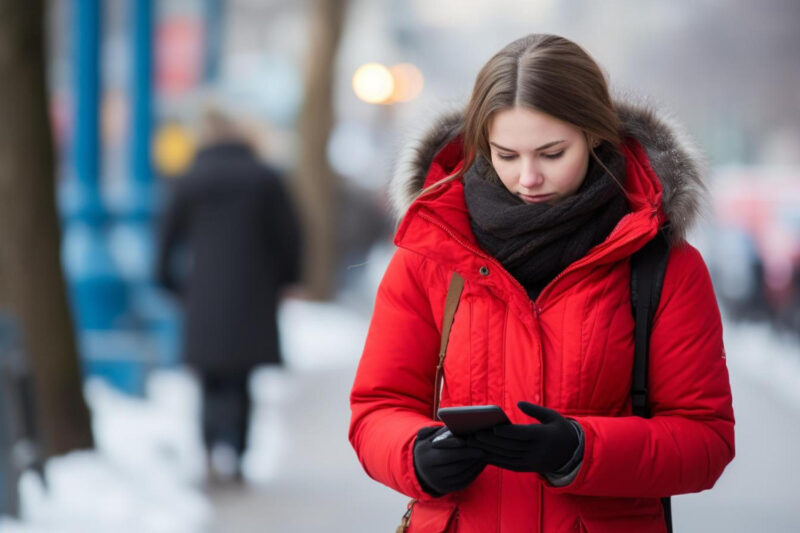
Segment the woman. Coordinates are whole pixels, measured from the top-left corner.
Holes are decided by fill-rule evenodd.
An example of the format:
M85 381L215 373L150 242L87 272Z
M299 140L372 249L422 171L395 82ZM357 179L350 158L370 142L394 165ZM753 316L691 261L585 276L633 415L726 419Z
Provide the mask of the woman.
M509 44L482 67L465 113L446 116L427 134L393 184L399 211L404 214L395 238L398 247L379 289L373 317L351 396L350 440L369 476L417 500L411 510L407 532L667 531L660 497L710 489L734 456L733 413L719 314L707 269L698 251L684 240L698 212L703 191L698 158L673 126L644 107L610 99L602 72L588 54L569 40L553 35L531 35ZM650 343L648 395L652 418L632 417L631 382L634 343L630 293L630 257L668 225L671 247ZM454 271L465 279L447 346L440 406L496 404L504 409L512 423L460 439L449 434L431 414L446 293Z

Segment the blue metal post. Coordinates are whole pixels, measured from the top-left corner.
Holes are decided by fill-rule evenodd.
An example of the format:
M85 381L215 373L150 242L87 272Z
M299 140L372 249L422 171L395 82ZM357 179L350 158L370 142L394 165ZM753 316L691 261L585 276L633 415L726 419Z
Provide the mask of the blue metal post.
M97 339L104 339L127 309L127 292L110 253L106 227L108 216L101 196L101 148L99 118L99 103L101 91L99 60L102 13L102 3L98 0L74 0L72 17L74 50L73 93L73 131L70 170L63 186L61 198L66 223L62 241L64 266L70 289L71 301L79 338L80 350L89 372L93 374L92 361L106 358L109 350L99 349Z
M118 384L130 392L139 392L149 370L163 359L160 338L162 331L175 322L174 314L165 309L164 297L153 283L155 248L154 219L157 213L158 185L155 180L151 158L151 144L153 125L153 48L154 2L150 0L129 0L130 24L130 40L131 66L129 89L131 115L128 172L125 182L125 196L121 206L120 217L111 232L112 247L118 254L118 258L127 285L130 298L129 312L135 319L136 329L126 332L139 340L135 347L121 356L128 365L125 381L119 379Z
M101 16L101 8L99 0L77 0L74 4L73 22L74 26L75 68L73 80L75 106L73 115L74 127L73 147L74 181L70 208L71 214L97 225L102 221L104 211L101 201L99 187L100 140L99 133L99 98L100 88L99 65L99 39Z
M219 74L219 66L222 49L224 21L223 4L222 0L205 0L205 30L204 73L203 77L206 84L214 83L218 78Z
M152 0L132 0L131 4L133 27L131 28L133 57L131 79L131 126L130 179L137 196L136 209L144 214L152 211L152 169L150 157L150 146L152 126Z
M126 281L138 286L148 283L152 276L152 266L154 250L153 235L153 217L155 212L156 192L151 161L153 61L152 32L153 0L130 0L129 5L132 24L130 30L131 70L130 74L129 95L131 113L128 173L125 182L125 196L121 208L121 219L112 231L112 247L125 252L119 258Z

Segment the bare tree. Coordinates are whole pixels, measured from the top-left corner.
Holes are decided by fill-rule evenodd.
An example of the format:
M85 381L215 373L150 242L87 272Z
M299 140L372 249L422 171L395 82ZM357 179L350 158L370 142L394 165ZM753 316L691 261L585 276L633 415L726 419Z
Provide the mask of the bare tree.
M346 0L316 0L312 13L311 42L305 80L305 98L299 121L299 133L300 143L296 190L305 228L304 284L311 298L328 299L333 294L337 260L336 246L338 222L336 200L339 196L337 180L328 163L326 151L328 139L334 120L333 113L332 90L335 66L335 59L347 6Z
M37 415L46 457L93 446L88 411L82 395L80 371L60 260L60 237L55 201L53 145L46 93L44 47L44 0L0 0L0 142L0 308L13 316L20 325L24 347L29 357L36 394Z

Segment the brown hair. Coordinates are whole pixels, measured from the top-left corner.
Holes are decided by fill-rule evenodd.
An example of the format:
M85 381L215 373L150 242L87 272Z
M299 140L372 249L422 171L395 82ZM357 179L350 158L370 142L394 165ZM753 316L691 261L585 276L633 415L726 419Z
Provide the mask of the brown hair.
M499 111L517 106L535 109L580 128L588 138L607 143L618 150L622 141L622 124L610 97L606 80L600 68L590 55L574 42L556 35L542 34L531 34L509 44L492 57L482 68L477 76L470 100L465 113L461 132L463 137L465 160L461 170L424 189L420 195L460 176L471 166L478 154L491 161L487 130L492 116ZM608 171L597 156L589 142L589 149L593 158Z

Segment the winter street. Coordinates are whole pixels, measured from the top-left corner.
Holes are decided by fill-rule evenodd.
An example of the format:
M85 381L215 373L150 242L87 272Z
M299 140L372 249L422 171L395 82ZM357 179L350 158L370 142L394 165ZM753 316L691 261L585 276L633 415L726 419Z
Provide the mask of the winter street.
M800 533L800 235L800 54L800 1L600 2L437 0L45 0L0 2L0 533L374 533L673 533Z

